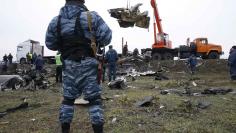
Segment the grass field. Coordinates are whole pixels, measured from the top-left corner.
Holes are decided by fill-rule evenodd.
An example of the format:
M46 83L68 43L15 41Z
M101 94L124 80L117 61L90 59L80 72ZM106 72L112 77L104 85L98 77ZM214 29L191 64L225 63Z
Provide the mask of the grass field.
M120 90L112 90L108 88L106 84L103 84L103 96L105 99L103 102L105 118L104 130L108 133L188 133L236 133L236 94L230 93L223 95L207 95L197 96L181 95L173 93L161 96L160 91L166 89L170 89L183 90L187 87L196 93L212 87L223 88L230 88L236 91L236 82L230 81L228 74L227 61L210 61L208 62L203 62L201 66L199 66L195 75L190 75L184 72L184 67L178 64L168 67L168 62L162 64L167 67L164 74L170 78L170 80L156 81L153 76L139 77L133 82L128 76L127 81L127 88ZM45 90L29 91L23 90L0 92L0 113L8 108L14 107L22 103L22 98L26 98L29 103L29 107L25 109L19 110L8 114L2 118L0 118L0 133L56 133L60 131L60 127L58 119L58 114L61 98L61 85L57 84ZM87 111L87 107L81 106L76 106L75 114L72 125L72 133L91 133L92 131ZM151 105L147 107L136 107L135 104L137 101L141 100L146 96L153 96L154 98ZM196 106L200 102L206 102L211 104L207 109L201 109ZM192 85L193 80L198 85L196 86ZM54 78L48 79L53 83ZM154 65L152 64L154 68L159 69ZM169 64L173 64L171 61Z

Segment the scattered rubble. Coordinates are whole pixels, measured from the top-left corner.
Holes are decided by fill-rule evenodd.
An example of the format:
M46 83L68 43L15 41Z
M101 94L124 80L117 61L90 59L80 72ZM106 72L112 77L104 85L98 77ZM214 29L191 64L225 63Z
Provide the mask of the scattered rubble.
M34 70L29 70L31 71L27 71L26 74L23 75L23 79L25 80L25 84L24 89L29 90L45 89L49 88L49 84L50 84L46 77L46 73L39 73Z
M145 63L149 61L143 56L141 55L132 55L134 56L130 56L122 58L118 60L117 64L121 64L129 62L130 62Z
M186 95L191 96L200 96L212 94L213 95L221 94L224 95L228 93L233 91L233 89L216 88L204 89L203 91L195 92L198 90L192 91L191 92L191 88L187 88L189 87L185 88L184 90L182 89L170 89L162 90L161 89L160 94L164 95L169 94L178 94L180 96Z
M18 89L23 85L24 81L22 77L18 75L0 75L0 90L3 91L6 89L11 89L15 90Z
M196 82L192 81L193 86L197 87L195 86L197 86Z
M154 97L152 96L145 96L147 97L143 97L145 98L141 101L136 102L135 105L137 107L146 107L151 105L153 100L154 100Z
M161 73L157 73L155 77L155 80L169 80L169 78L165 76Z
M217 88L209 88L211 89L206 89L202 92L200 93L203 94L214 94L212 95L220 94L224 95L228 93L233 91L233 89L229 89Z
M126 88L125 80L126 82L125 78L117 78L117 79L108 83L108 87L112 89L122 89Z
M212 103L207 102L203 102L199 101L197 105L196 104L197 108L204 109L208 108L211 104Z
M116 116L115 118L112 119L111 123L114 124L117 120Z
M11 74L12 75L0 75L0 91L9 90L9 89L14 90L20 89L29 90L45 89L49 88L50 84L48 77L53 76L55 75L51 69L52 68L46 68L40 73L35 70L32 65L28 64L16 64L14 68L15 68L14 72L11 68L11 73L9 69L9 74Z
M158 73L150 70L148 71L142 72L141 71L140 76L154 76Z
M0 112L0 118L1 118L8 114L9 113L14 112L18 110L28 108L29 105L28 102L24 102L19 105L15 107L6 109L6 111L2 112Z
M37 120L35 118L31 118L33 119L29 119L34 122L35 121Z
M161 109L165 107L164 105L160 105L159 109L160 108Z
M162 90L161 89L160 94L164 95L169 94L177 94L181 96L182 96L186 93L185 92L184 90L174 89L165 89L167 90Z

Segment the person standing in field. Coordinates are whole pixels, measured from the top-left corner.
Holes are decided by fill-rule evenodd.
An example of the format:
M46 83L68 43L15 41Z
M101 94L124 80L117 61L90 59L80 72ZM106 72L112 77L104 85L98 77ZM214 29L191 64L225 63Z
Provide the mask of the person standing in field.
M232 46L231 50L230 48L230 53L228 59L228 65L230 68L229 72L230 74L231 80L236 80L236 46Z
M116 78L116 63L118 59L118 55L115 49L114 50L111 44L109 47L109 49L106 54L105 57L106 62L108 63L107 68L108 66L109 75L108 73L109 79L109 83L111 80L115 80Z
M68 133L70 130L70 124L71 124L74 112L74 103L75 99L79 97L83 94L85 100L89 101L89 110L88 110L90 118L94 133L103 133L103 127L104 121L102 105L101 92L101 87L99 86L97 77L98 71L98 62L96 58L96 49L102 46L108 45L111 41L112 36L112 32L108 26L100 16L94 11L89 11L85 5L84 6L85 0L66 0L65 6L61 8L59 15L53 18L48 27L46 35L46 45L48 49L61 52L62 64L63 70L63 100L60 108L59 119L61 124L61 128L63 133Z

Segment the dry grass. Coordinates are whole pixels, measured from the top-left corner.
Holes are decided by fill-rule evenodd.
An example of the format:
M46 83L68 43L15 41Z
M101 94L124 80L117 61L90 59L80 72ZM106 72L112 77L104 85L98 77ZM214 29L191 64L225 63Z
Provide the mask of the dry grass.
M105 120L105 132L110 133L154 133L158 132L169 133L230 133L236 132L236 95L234 94L201 96L197 97L191 96L180 96L175 94L165 95L160 95L160 90L169 88L182 89L187 85L195 90L202 90L211 87L226 87L234 89L236 92L236 84L228 79L228 73L226 68L218 73L214 73L220 68L224 68L225 63L224 62L213 68L209 67L209 64L200 67L196 75L192 76L185 73L178 73L181 68L170 69L168 73L165 73L172 79L165 81L155 81L153 77L139 77L136 81L132 82L128 77L128 84L130 87L124 90L110 90L105 84L103 87L104 97L113 98L108 100L104 100ZM47 90L31 91L24 91L20 90L0 93L0 111L4 111L6 108L13 107L23 102L19 99L26 97L29 104L29 108L16 111L7 115L0 119L0 133L55 133L59 132L58 111L61 99L60 86L56 85ZM72 132L91 133L92 131L88 116L86 107L77 106L72 125ZM155 99L150 107L145 107L141 108L135 107L134 103L139 100L143 99L146 96L154 96ZM195 107L198 101L206 101L211 103L212 105L206 109L199 109ZM185 106L184 100L189 100L192 105L191 107ZM194 87L191 83L193 79L199 86ZM207 72L205 67L211 69ZM165 107L160 109L160 106L164 106ZM115 122L111 121L116 118ZM119 95L119 97L115 97L115 95Z

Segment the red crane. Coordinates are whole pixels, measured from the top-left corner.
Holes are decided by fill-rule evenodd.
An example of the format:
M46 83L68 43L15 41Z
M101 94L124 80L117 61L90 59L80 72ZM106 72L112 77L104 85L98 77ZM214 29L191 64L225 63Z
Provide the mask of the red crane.
M158 10L156 2L156 0L151 0L151 5L154 11L155 20L154 23L154 43L151 48L142 49L141 51L143 55L143 53L147 53L147 55L150 55L150 51L151 53L152 59L159 60L171 60L175 57L178 57L182 59L187 58L191 55L194 54L198 57L204 58L215 59L219 59L219 56L223 53L221 45L217 45L208 43L207 38L198 38L193 41L195 42L191 42L189 46L185 45L181 45L177 48L172 49L172 43L169 39L169 38L168 34L164 33L162 28L161 21ZM157 30L158 28L158 32L157 34Z
M156 0L151 0L151 6L153 7L155 19L154 24L154 44L152 46L152 55L154 59L171 59L173 58L173 54L172 43L169 39L169 35L163 32L163 30L160 17L159 14L156 2ZM156 27L158 28L158 32L157 34Z

